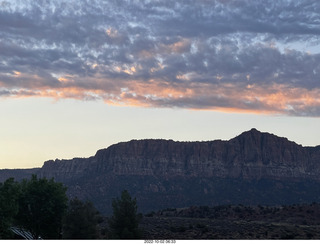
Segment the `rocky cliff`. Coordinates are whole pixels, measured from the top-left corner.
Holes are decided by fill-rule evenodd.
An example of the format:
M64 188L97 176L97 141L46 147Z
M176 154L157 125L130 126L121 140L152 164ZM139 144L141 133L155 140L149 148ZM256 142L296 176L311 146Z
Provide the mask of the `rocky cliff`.
M131 194L137 198L139 209L143 212L171 207L186 207L194 205L244 204L273 204L273 205L320 201L320 146L314 147L304 147L286 139L272 134L260 132L254 128L228 141L221 140L200 142L177 142L170 140L135 140L119 143L98 151L95 155L89 158L76 158L69 160L51 160L44 163L43 167L35 171L39 176L49 178L54 177L56 181L60 181L67 185L70 198L76 196L82 199L89 199L105 214L111 213L111 199L117 197L123 189L127 189ZM10 175L6 170L6 176Z
M69 160L46 161L40 171L40 176L53 177L62 180L80 177L85 173L97 174L108 173L115 175L148 176L160 176L165 178L176 177L208 177L231 178L258 179L306 179L319 180L320 166L320 147L304 147L288 140L268 133L263 133L253 129L228 141L188 142L177 142L170 140L135 140L120 143L98 151L95 156L88 158L76 158Z

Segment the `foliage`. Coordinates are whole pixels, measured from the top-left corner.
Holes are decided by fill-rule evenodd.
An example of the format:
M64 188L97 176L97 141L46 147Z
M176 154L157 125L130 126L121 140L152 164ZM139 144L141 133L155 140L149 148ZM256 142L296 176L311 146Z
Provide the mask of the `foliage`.
M112 203L113 215L109 221L109 225L111 229L111 239L137 239L141 238L141 232L138 227L139 223L139 216L137 213L137 209L136 198L132 199L130 195L127 190L124 190L121 195L121 199L114 199Z
M17 215L19 207L18 206L18 199L20 192L20 188L19 183L15 182L13 178L8 178L4 183L0 183L0 239L10 239L12 236L12 232L8 230L10 229L8 228L12 226L14 219L14 217Z
M65 213L67 206L66 188L60 183L56 183L53 179L49 180L45 178L38 179L36 175L33 175L30 180L23 180L21 184L21 193L19 199L19 211L16 219L18 225L31 232L34 238L42 237L44 239L57 239L61 238L62 219Z
M101 222L101 217L99 213L96 209L91 202L83 202L76 198L71 200L70 199L68 210L65 216L64 221L63 228L63 232L62 239L98 239L99 235L98 230L98 224L100 220Z
M0 239L8 239L17 238L10 229L12 227L18 228L31 234L34 239L42 238L43 239L98 239L102 237L98 225L102 218L97 210L91 202L83 202L76 198L68 202L66 192L67 188L61 183L55 182L53 178L49 180L45 178L39 178L35 175L32 175L31 179L25 179L18 183L11 178L0 184ZM129 193L126 190L121 193L121 198L114 199L112 203L113 215L110 219L109 226L111 231L107 233L107 237L115 239L137 239L142 237L141 232L138 227L141 218L141 214L137 214L137 207L136 198L132 199Z

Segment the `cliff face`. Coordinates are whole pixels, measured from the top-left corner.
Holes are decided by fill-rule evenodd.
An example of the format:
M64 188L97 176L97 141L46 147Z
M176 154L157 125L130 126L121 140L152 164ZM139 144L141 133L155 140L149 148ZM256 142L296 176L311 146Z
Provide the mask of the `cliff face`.
M288 140L268 133L262 133L256 130L252 129L228 141L186 142L177 142L170 140L134 140L113 145L106 149L99 150L96 155L89 158L76 158L69 160L52 160L45 162L42 168L32 171L41 177L54 178L68 186L68 196L91 200L103 214L111 214L111 200L119 195L122 190L127 189L137 200L139 211L143 212L174 207L186 207L194 205L219 205L223 204L276 205L311 202L320 202L320 147L304 147ZM18 173L15 170L4 171L7 177ZM19 176L24 173L20 169Z
M40 172L41 176L52 177L62 180L81 177L84 173L97 174L108 173L114 175L153 176L160 176L165 178L178 177L210 177L256 179L306 179L319 180L320 166L320 147L308 148L268 133L262 133L253 129L228 141L190 142L177 142L170 140L136 140L120 143L98 151L95 156L85 159L77 158L70 160L58 160L45 162Z

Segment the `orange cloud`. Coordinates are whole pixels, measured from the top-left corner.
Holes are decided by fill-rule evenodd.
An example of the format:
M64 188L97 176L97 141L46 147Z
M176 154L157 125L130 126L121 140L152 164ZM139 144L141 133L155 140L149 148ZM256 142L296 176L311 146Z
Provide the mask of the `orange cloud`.
M185 38L180 38L182 39L178 41L171 44L163 44L159 45L160 54L161 53L183 53L189 50L191 46L191 42L189 39Z
M30 84L23 88L6 87L1 84L3 92L0 91L0 96L20 97L20 98L33 96L44 97L51 97L58 100L67 98L83 100L102 100L109 104L123 106L160 107L178 107L196 110L213 110L226 112L230 112L268 114L281 114L315 116L320 116L320 89L311 89L292 87L288 85L274 83L267 85L237 83L222 83L216 84L191 82L185 79L180 83L175 83L162 80L152 79L144 81L140 80L128 80L120 79L114 80L101 77L92 77L84 78L68 75L57 77L58 84L53 85L36 76L30 76L20 73L14 75L30 80ZM137 71L138 67L132 66L120 67L121 71L125 69L132 75Z

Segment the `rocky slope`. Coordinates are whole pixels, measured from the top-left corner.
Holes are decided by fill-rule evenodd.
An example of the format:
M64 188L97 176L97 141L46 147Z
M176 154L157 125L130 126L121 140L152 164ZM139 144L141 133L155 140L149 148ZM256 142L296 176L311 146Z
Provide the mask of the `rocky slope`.
M147 211L161 209L168 207L185 207L193 205L242 204L280 204L318 201L320 185L320 147L303 147L284 138L252 129L228 141L186 142L177 142L170 140L134 140L113 145L106 149L99 150L96 155L89 158L76 158L69 160L52 160L45 162L42 168L36 171L39 176L49 178L54 177L56 181L64 182L68 187L68 195L93 201L98 208L105 213L110 212L112 198L118 196L123 189L129 190L132 195L136 197L141 211Z

